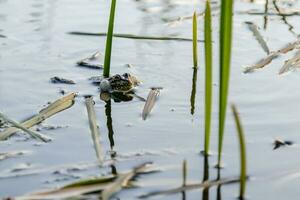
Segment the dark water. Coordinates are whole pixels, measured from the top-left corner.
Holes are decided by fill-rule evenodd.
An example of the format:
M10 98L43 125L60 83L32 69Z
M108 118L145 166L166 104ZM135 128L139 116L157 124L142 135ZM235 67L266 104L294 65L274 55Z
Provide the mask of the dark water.
M192 68L192 44L188 42L162 41L146 41L115 38L113 42L112 74L128 72L137 76L144 83L137 90L138 95L146 97L150 87L159 86L164 88L149 118L145 122L141 118L143 103L137 99L128 102L116 103L112 101L107 104L100 100L97 87L90 84L88 77L102 74L102 71L87 69L76 67L76 62L98 50L104 54L105 37L88 37L65 34L71 31L106 32L110 5L108 1L84 0L30 0L26 1L8 0L0 0L0 34L7 38L0 37L0 110L12 118L20 121L35 114L49 101L53 101L61 96L60 89L77 92L81 95L92 94L96 102L95 106L106 160L115 159L114 165L99 169L94 165L96 158L90 134L84 99L78 96L73 107L46 120L44 124L68 126L57 130L42 130L55 139L52 143L39 145L35 140L24 140L24 136L17 136L0 143L0 152L19 150L28 150L29 154L0 162L0 196L16 196L40 189L51 188L73 181L77 178L125 171L145 161L152 161L164 170L160 173L144 176L138 180L142 188L123 191L117 196L121 199L135 199L138 195L157 189L176 187L182 183L181 166L183 159L188 159L188 181L214 180L217 176L216 165L217 137L218 44L218 11L213 19L214 43L214 100L211 143L212 156L206 162L199 152L203 149L204 135L203 117L204 109L204 88L203 43L199 43L199 69L195 72ZM252 199L297 199L299 195L299 144L300 139L299 132L300 95L298 91L299 72L295 71L284 76L277 76L278 71L286 59L290 58L293 53L278 58L264 69L252 74L243 74L243 67L253 63L266 55L244 23L250 20L258 25L271 50L276 50L288 43L295 41L300 27L298 16L287 17L285 21L279 16L246 15L238 12L256 8L263 13L265 6L263 0L252 3L245 1L235 1L233 53L229 102L234 102L238 107L246 134L248 161L248 173L251 178L247 186L247 198ZM190 15L195 9L200 12L204 9L204 1L180 0L145 0L139 1L126 0L118 1L116 15L115 32L145 35L176 35L184 37L191 37L191 19L171 26L166 21L182 16ZM239 176L239 161L238 146L234 124L230 112L228 112L223 157L225 167L221 172L222 177ZM206 199L236 199L240 185L235 184L203 191L198 190L160 198L165 199ZM36 169L49 169L37 174L15 178L3 178L9 170L23 163L29 163ZM72 173L74 177L51 174L58 168L79 163L87 163L94 166ZM295 145L273 151L272 141L276 138L294 141ZM76 85L67 85L51 84L49 79L54 76L60 76L76 81ZM203 39L203 18L199 16L199 38ZM290 1L296 4L292 7L300 9L298 1ZM116 157L111 157L111 152L116 152ZM132 63L131 69L125 66Z

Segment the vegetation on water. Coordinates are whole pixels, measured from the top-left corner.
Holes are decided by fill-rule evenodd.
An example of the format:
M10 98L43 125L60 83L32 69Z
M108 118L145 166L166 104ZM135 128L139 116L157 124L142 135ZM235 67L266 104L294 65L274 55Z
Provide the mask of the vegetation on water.
M220 57L219 61L220 65L219 76L219 126L218 133L219 131L218 150L218 167L221 167L222 163L221 162L222 155L223 141L225 127L226 113L228 93L229 88L230 70L231 54L232 26L233 4L233 0L222 0L221 3L220 31L219 42L220 47L219 51Z
M113 37L114 23L115 14L116 4L116 0L111 0L111 7L109 21L107 34L106 43L105 53L104 64L103 76L105 77L109 77L110 73L111 58L112 48Z
M235 106L236 105L231 105L232 110L235 122L239 140L240 164L240 192L239 197L240 199L244 199L246 187L247 171L247 167L246 152L246 148L244 134L242 126L238 112Z
M198 64L198 35L197 16L196 12L194 12L193 17L193 26L192 30L193 36L193 62L194 68L197 68Z
M204 154L207 155L209 154L210 142L211 123L212 103L212 83L213 85L212 78L212 43L211 22L211 14L210 1L206 1L205 15L204 18L204 26L205 50L204 48L205 54L205 102L204 100L205 106L205 131L204 129L205 135L204 150Z
M221 0L221 7L219 44L219 64L218 129L218 140L213 142L218 142L218 152L217 161L218 173L217 180L210 180L209 171L208 157L210 150L212 122L213 88L213 53L212 30L212 12L210 0L207 0L203 14L204 18L204 62L205 76L204 111L204 174L201 182L189 183L187 173L187 160L184 160L182 166L182 182L180 186L170 189L154 191L138 196L141 198L146 198L159 195L167 195L179 193L183 193L189 190L194 190L203 189L203 195L212 187L217 186L219 190L222 185L240 183L240 189L239 198L244 200L246 191L247 171L246 142L243 129L237 108L233 105L231 106L233 117L235 124L239 143L240 163L240 177L221 178L220 171L222 164L222 157L223 143L226 121L226 113L228 101L230 76L232 33L233 7L234 0ZM102 199L107 200L123 189L130 186L131 181L137 174L147 173L146 163L133 168L129 172L123 173L118 173L114 168L113 162L117 162L116 153L114 150L114 143L111 111L112 103L111 99L105 100L105 112L107 119L107 126L110 145L110 159L105 159L104 153L100 142L100 128L97 123L96 112L94 106L94 101L92 96L85 96L85 102L89 124L91 134L97 159L97 167L101 168L105 168L109 165L112 169L111 175L104 175L100 177L85 179L63 186L57 189L41 192L34 193L20 197L20 199L33 199L66 198L77 196L82 197L91 193L95 193ZM77 65L95 69L103 69L103 77L110 77L110 72L113 37L148 40L188 41L192 45L193 68L193 88L191 94L191 114L194 115L197 77L197 68L199 67L198 52L198 42L203 40L198 40L198 27L197 16L201 15L194 12L192 16L183 19L192 19L192 39L181 37L176 37L148 36L129 34L118 34L114 33L114 22L116 6L116 0L111 0L110 15L107 33L70 32L72 34L106 36L106 44L104 60L104 66L97 64L93 64L89 63L100 55L98 51L90 57L77 62ZM6 115L0 113L0 118L12 125L0 132L0 140L4 140L11 136L19 130L22 130L34 138L44 142L49 142L51 139L47 136L38 132L30 130L29 128L62 111L71 107L74 103L75 93L71 93L46 106L36 115L28 120L20 123L7 117ZM269 47L261 34L257 25L252 22L246 22L262 49L267 53L267 56L256 64L246 68L245 72L251 72L264 67L270 63L276 58L281 55L297 49L300 43L298 40L276 51L270 51ZM157 88L151 88L142 111L142 119L145 121L157 101L161 90ZM300 67L300 54L298 53L286 61L280 70L279 75ZM21 151L14 152L0 153L0 160L18 156ZM67 83L71 81L60 77L55 77L55 81L61 83ZM290 141L281 141L277 140L275 146L289 145ZM143 97L138 96L133 93L130 97L134 97L144 101ZM25 173L21 175L29 175Z

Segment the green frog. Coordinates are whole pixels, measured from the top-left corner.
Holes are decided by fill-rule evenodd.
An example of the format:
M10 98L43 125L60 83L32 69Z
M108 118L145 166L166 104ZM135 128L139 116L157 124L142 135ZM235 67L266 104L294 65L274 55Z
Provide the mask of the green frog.
M108 78L101 80L100 85L101 92L107 92L111 93L116 92L120 92L125 94L131 91L140 83L136 77L127 73L125 73L122 75L117 74Z

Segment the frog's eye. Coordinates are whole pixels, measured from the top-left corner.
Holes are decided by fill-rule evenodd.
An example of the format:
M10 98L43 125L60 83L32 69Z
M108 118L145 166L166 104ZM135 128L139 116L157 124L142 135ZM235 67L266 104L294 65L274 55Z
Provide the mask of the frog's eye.
M121 78L121 76L119 75L115 75L115 79L118 80L122 79Z
M124 73L123 75L126 79L127 78L130 76L128 73Z

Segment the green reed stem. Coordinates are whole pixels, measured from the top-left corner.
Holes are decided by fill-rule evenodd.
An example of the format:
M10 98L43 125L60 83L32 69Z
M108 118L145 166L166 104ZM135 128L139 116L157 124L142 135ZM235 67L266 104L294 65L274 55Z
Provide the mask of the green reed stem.
M210 140L211 123L212 101L212 46L211 25L211 13L210 2L208 1L207 0L206 5L204 22L204 26L205 48L205 139L204 150L204 154L207 155L209 154Z
M232 20L233 0L222 0L221 5L221 9L220 32L220 68L219 91L219 126L218 157L218 167L221 167L221 158L223 142L224 131L226 115L227 100L229 87L230 70L231 52L232 28Z
M197 25L197 16L196 12L194 12L193 17L193 60L194 68L197 68L198 64L198 40Z
M237 110L235 106L236 105L231 105L232 110L236 125L236 127L238 135L240 148L240 170L240 194L239 198L242 199L244 199L244 194L245 194L247 174L246 159L246 151L245 140L243 130Z
M116 0L111 0L111 7L109 21L107 36L106 43L105 56L104 61L104 65L103 76L105 77L109 77L110 71L111 56L112 48L113 32L114 24L115 10L116 4Z

